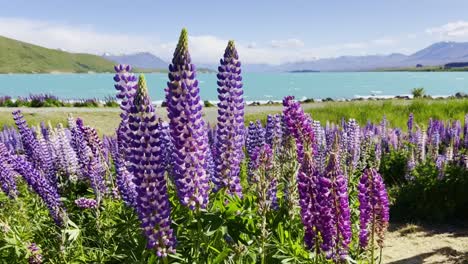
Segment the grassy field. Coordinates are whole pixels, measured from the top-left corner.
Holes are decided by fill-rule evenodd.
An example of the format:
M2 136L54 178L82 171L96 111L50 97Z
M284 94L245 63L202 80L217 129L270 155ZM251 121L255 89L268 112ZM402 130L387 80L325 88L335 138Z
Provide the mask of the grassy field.
M95 55L71 53L42 47L26 43L0 36L0 65L0 73L47 73L55 71L60 72L112 72L114 63Z
M364 124L369 120L373 122L380 122L384 114L391 126L405 129L409 113L414 113L416 123L423 126L427 126L427 122L430 117L443 120L454 119L463 120L466 113L468 113L468 99L446 99L442 100L395 100L373 101L333 102L303 104L304 109L311 114L313 118L322 122L330 121L336 123L340 122L341 118L355 118L360 124ZM44 121L49 121L54 125L60 122L66 124L66 118L69 113L76 117L80 117L88 124L96 128L100 134L113 134L119 122L119 114L120 110L117 108L21 108L29 124L37 125ZM246 123L258 119L265 121L267 114L274 113L280 113L283 107L279 104L277 105L251 106L246 107ZM12 108L0 108L0 126L14 124L11 114ZM204 108L205 116L205 120L211 124L216 124L216 119L217 111L216 107ZM162 108L157 108L157 112L158 116L165 118L167 114L166 109Z

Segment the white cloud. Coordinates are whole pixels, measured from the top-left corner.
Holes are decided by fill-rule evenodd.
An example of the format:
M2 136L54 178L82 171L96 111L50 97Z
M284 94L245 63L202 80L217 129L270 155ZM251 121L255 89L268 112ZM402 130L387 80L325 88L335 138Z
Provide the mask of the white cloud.
M304 47L304 42L298 39L292 38L291 39L281 40L272 40L270 43L271 47L276 48L300 48Z
M372 41L373 44L384 46L389 46L394 45L399 42L398 41L398 40L394 38L384 37L385 38L381 38L373 40Z
M443 38L453 39L458 38L464 38L468 37L468 23L467 21L463 21L459 20L461 21L447 23L447 24L437 27L426 29L426 33Z
M169 62L176 46L176 39L169 41L162 41L156 36L121 33L111 33L101 32L89 25L68 25L63 23L42 21L19 18L0 18L0 35L50 48L61 49L73 52L83 52L95 54L102 54L106 52L116 54L149 51ZM246 42L235 42L243 63L278 64L282 63L309 60L326 57L333 57L339 55L359 55L377 51L384 46L390 46L396 43L395 39L388 38L359 42L351 42L315 47L307 47L302 40L291 38L293 39L275 40L261 45L254 41ZM190 49L192 57L195 63L204 64L216 64L224 52L228 40L212 35L190 35Z

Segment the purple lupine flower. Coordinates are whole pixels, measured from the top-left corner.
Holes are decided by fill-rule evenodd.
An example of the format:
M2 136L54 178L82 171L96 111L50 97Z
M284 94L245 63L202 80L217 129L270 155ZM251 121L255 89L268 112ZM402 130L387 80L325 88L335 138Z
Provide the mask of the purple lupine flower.
M101 161L100 163L99 158L97 158L96 155L92 156L87 168L87 176L90 182L92 188L95 194L95 195L98 202L99 204L105 194L108 193L108 189L105 182L104 175L105 171L103 171Z
M318 185L318 175L314 173L313 160L310 152L303 155L302 163L299 170L297 179L299 198L299 203L301 215L301 220L304 227L305 234L304 235L304 242L309 249L314 249L319 250L316 242L319 222L318 213L317 193Z
M188 32L183 28L179 40L172 62L169 66L169 78L168 87L166 90L166 100L169 120L170 120L169 126L174 145L173 162L173 175L175 180L179 198L182 204L192 209L199 208L206 208L208 203L209 181L207 173L207 165L206 154L208 150L208 138L205 123L202 117L202 104L199 93L198 82L196 79L196 72L195 65L191 63L191 58L188 49Z
M129 130L127 143L130 149L126 158L129 164L129 170L133 175L133 181L136 187L136 207L143 231L147 239L147 248L154 249L159 257L165 257L169 254L175 252L175 238L171 228L170 207L165 176L165 170L163 144L164 132L159 129L154 108L149 97L144 76L142 74L139 79L137 94L135 96L133 104L130 109L128 117Z
M127 205L132 207L136 207L135 200L137 195L136 190L135 184L133 182L133 176L127 169L123 155L123 151L119 151L119 144L116 143L112 145L111 152L112 158L115 166L116 176L116 183L118 190L121 195L123 200ZM117 133L122 133L122 131L118 130Z
M304 236L304 241L307 247L311 249L315 247L318 251L318 245L316 245L317 231L319 222L317 213L318 213L317 193L318 185L318 178L317 171L314 167L313 149L314 135L311 118L305 114L299 103L292 96L288 96L283 99L284 110L283 108L284 122L288 129L289 134L294 138L296 145L296 151L300 166L297 179L299 198L299 203L301 214L301 220L304 226L305 235Z
M28 161L30 161L34 167L42 172L46 175L47 180L51 182L52 184L56 184L56 177L55 173L53 169L53 163L48 154L43 152L43 148L35 137L33 131L28 127L23 115L20 110L13 111L13 117L18 128Z
M81 197L74 201L77 207L83 209L94 209L98 207L98 204L96 200L94 199L92 199Z
M277 208L277 202L276 181L275 175L273 171L274 164L273 163L273 152L269 144L265 144L261 146L256 148L251 158L254 172L253 182L256 184L256 190L258 195L259 213L262 215L264 215L269 211Z
M48 208L50 214L56 223L60 226L63 222L63 215L64 209L57 190L42 174L41 172L36 169L32 163L20 156L15 156L11 157L12 162L12 166L14 170L21 174L28 184L42 199Z
M339 259L344 259L347 255L350 243L352 238L350 212L347 187L348 184L347 179L341 171L339 158L335 153L331 153L329 159L326 169L326 174L319 177L318 192L319 223L318 228L322 237L322 243L321 247L328 258Z
M281 141L283 132L282 127L282 116L278 114L274 115L268 115L267 118L266 128L265 135L265 142L270 145L273 149L279 148L281 144Z
M389 222L389 204L387 192L381 176L375 169L371 168L370 169L366 169L360 179L358 186L358 193L360 217L360 222L359 245L362 249L366 248L369 242L369 234L373 232L377 235L377 242L380 247L382 247L385 233Z
M167 122L163 122L160 118L158 124L158 129L160 129L161 130L163 135L162 140L163 147L164 153L164 161L165 167L167 171L171 171L172 162L171 161L172 154L174 150L174 147L171 139L169 125Z
M29 254L28 263L31 264L41 264L43 260L42 257L41 250L37 245L36 243L30 243L27 248L28 248Z
M3 192L9 197L13 199L18 196L18 192L16 182L16 177L15 173L9 164L11 160L8 155L9 151L10 152L4 144L0 142L0 186Z
M283 111L284 118L284 122L288 129L289 134L295 139L296 145L297 156L301 164L303 159L305 152L313 150L312 149L314 138L312 123L310 116L306 115L301 107L299 102L295 101L293 96L288 96L283 99L283 104L284 108Z
M73 127L71 128L72 140L72 146L74 146L78 160L79 166L79 174L78 174L81 178L85 178L89 177L89 165L93 156L92 150L87 143L85 136L82 131L83 131L83 122L79 117Z
M248 169L248 177L249 181L252 178L253 174L254 167L253 166L253 162L251 156L254 155L255 150L256 152L257 147L262 147L265 142L265 130L259 120L258 119L255 123L251 121L247 130L247 135L245 139L245 143L247 154L249 157L249 161L247 165Z
M133 68L129 65L120 64L113 67L116 73L113 80L117 83L114 86L118 92L116 96L120 103L120 107L122 111L120 114L121 121L117 129L122 132L117 134L121 137L125 137L128 132L128 116L130 108L133 103L134 97L136 93L137 87L137 80L136 76L131 72ZM127 138L118 138L118 141L121 146L120 150L125 151L129 147L125 145L128 140Z
M239 57L233 41L229 41L225 51L223 59L220 60L220 64L217 75L218 81L218 99L219 97L216 138L216 143L217 155L213 155L215 164L214 176L215 190L226 187L229 194L242 197L242 188L239 177L240 169L240 164L243 157L244 133L244 104L241 71Z

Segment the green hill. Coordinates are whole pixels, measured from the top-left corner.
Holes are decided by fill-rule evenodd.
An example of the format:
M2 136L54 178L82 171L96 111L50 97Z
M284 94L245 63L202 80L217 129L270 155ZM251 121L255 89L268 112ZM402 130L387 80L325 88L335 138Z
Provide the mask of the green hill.
M42 47L0 36L0 73L39 73L62 72L84 73L91 72L112 72L114 63L107 60L99 56L88 54L71 53Z

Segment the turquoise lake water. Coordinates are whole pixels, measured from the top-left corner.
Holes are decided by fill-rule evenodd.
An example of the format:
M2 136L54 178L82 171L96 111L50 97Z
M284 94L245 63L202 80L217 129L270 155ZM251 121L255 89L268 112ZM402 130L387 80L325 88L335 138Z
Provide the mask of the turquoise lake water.
M294 95L297 99L310 98L324 98L329 97L337 99L344 98L353 98L359 96L367 96L373 94L379 96L389 96L409 94L412 88L423 86L428 94L437 96L452 95L458 92L468 92L468 72L368 72L328 73L248 73L243 75L246 101L253 101L281 100L285 95ZM113 74L2 74L0 78L0 95L9 95L14 97L40 93L51 93L61 98L70 99L95 98L102 99L115 94ZM151 97L153 101L160 101L164 99L164 90L167 80L167 74L146 74ZM216 74L197 74L203 100L217 100Z

